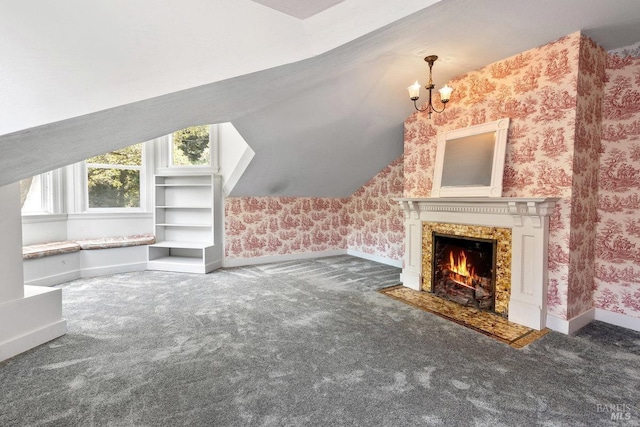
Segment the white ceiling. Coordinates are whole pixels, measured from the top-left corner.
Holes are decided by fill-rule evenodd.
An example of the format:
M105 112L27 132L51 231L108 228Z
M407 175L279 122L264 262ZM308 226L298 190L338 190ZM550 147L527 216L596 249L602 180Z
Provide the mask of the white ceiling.
M335 5L344 1L345 0L251 0L255 2L297 18L301 19L305 19L317 14Z
M462 0L422 1L428 6L418 8L419 0L404 0L418 11L399 18L385 0L347 0L303 21L260 7L242 9L245 22L247 10L260 15L237 33L242 46L234 45L233 26L226 27L226 32L207 35L212 29L203 30L202 39L181 39L180 33L171 34L178 50L181 43L203 40L203 53L216 48L211 67L202 62L199 77L215 76L219 67L231 67L237 58L260 59L267 47L267 61L277 54L280 65L263 68L268 62L256 62L253 72L237 72L236 77L212 79L210 84L193 85L190 89L160 92L157 85L145 90L145 99L84 114L0 136L0 185L128 144L152 138L189 125L231 121L256 153L232 192L236 196L265 196L269 195L347 197L403 152L403 121L414 110L405 88L417 78L423 80L428 70L422 58L430 53L441 56L434 66L434 82L438 87L452 78L580 30L608 50L640 42L640 2L636 0L605 2L598 0ZM74 106L87 104L96 91L126 95L144 87L146 80L119 86L108 85L109 74L101 78L82 79L74 93ZM305 24L301 29L334 19L331 44L338 46L315 56L308 51L296 24L281 17ZM56 103L20 105L22 97L15 96L0 97L0 103L8 101L5 117L18 107L34 116L45 107L57 113ZM147 78L173 85L181 69L163 75L162 67L152 63ZM139 38L149 30L142 25L122 49L133 49L127 55L144 54L144 44ZM345 36L350 28L361 28L384 15L385 9L390 20L359 37ZM251 33L259 24L269 28L269 43L259 48L264 36ZM51 91L57 88L52 70L45 67L40 71L51 80ZM101 40L101 54L110 54L108 42ZM239 5L238 0L218 0L216 4ZM100 19L120 20L121 12ZM19 34L29 34L29 29L22 25ZM283 55L274 42L281 39ZM254 37L256 48L246 43ZM0 57L19 60L3 54L0 48ZM69 99L58 96L61 104ZM238 59L239 69L246 64ZM186 66L181 72L194 71ZM346 28L340 34L334 28ZM318 38L318 32L308 36Z

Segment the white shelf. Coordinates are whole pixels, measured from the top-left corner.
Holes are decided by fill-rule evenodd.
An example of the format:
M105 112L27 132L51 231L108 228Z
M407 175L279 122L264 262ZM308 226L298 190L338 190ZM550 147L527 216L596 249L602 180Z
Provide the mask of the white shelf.
M181 171L174 174L165 173L154 176L155 190L154 226L156 237L156 243L148 246L148 257L147 268L151 270L160 270L199 273L206 273L221 266L223 250L221 242L214 239L214 228L220 234L222 223L221 201L216 201L216 195L220 198L221 185L220 178L213 175L195 172L191 174Z
M201 258L190 257L170 256L162 257L151 260L149 262L170 264L189 265L203 265L203 259Z
M210 206L156 206L157 209L206 209L212 209L212 207Z
M175 241L164 241L156 243L149 246L163 248L177 248L198 249L204 249L214 245L210 242L197 242Z
M163 223L161 224L156 224L156 227L178 227L197 228L212 228L211 224L187 224L167 223Z
M211 187L211 184L197 183L170 183L168 184L160 183L155 185L157 186L155 187Z

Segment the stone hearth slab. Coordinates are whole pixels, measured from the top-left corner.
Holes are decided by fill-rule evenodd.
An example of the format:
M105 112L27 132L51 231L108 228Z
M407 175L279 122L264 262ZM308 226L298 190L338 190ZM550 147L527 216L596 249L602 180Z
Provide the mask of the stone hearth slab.
M471 307L466 307L451 301L445 300L427 292L414 290L401 285L380 289L381 293L403 302L437 315L484 334L516 348L522 348L549 332L549 328L539 331L509 321L505 318L489 312L481 311Z

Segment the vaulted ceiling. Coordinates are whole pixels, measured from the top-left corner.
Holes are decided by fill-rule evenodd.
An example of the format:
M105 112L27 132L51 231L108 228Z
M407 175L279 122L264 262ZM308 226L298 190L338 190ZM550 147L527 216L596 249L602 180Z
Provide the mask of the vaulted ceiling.
M387 0L253 0L233 0L165 2L116 0L100 3L72 0L25 2L4 2L0 21L0 185L8 183L126 145L150 139L190 125L231 121L256 154L231 194L346 197L402 153L403 121L413 110L405 88L417 78L424 82L428 70L422 58L430 53L440 56L433 69L437 87L454 77L580 30L608 50L640 42L640 1L562 0L449 0L433 1L405 0L390 7ZM32 12L36 2L40 13Z

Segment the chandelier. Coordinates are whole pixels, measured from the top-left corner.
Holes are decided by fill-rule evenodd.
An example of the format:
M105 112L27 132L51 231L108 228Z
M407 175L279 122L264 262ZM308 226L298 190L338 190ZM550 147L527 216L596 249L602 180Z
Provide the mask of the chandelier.
M417 101L419 98L419 94L421 85L417 81L412 85L407 88L409 93L410 99L414 102L414 106L416 110L423 112L428 110L429 117L431 117L432 112L440 113L444 111L446 107L446 103L449 101L453 88L446 85L439 90L440 94L440 100L444 106L441 110L437 110L432 103L432 92L435 87L432 80L432 68L434 63L439 57L435 55L429 55L423 59L429 64L429 82L425 87L429 93L429 98L425 107L421 109L417 105Z

